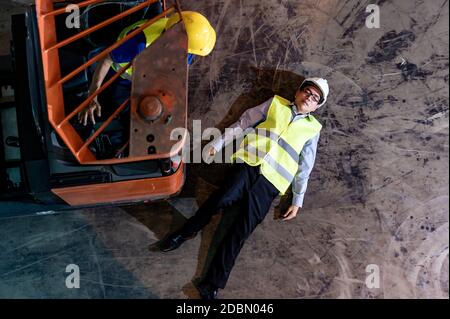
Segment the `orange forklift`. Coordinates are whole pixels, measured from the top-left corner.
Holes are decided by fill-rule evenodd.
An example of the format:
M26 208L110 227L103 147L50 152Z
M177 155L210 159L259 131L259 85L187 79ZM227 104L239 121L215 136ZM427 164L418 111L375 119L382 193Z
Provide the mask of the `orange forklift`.
M167 7L165 1L146 0L105 2L98 0L76 2L83 22L80 28L67 28L66 24L71 13L66 6L75 1L37 0L25 15L12 16L12 69L17 125L17 136L1 136L6 146L20 148L20 160L15 160L20 172L20 186L15 189L7 186L12 184L3 181L2 197L7 196L12 189L30 195L37 201L48 204L64 202L72 206L87 206L148 201L175 196L180 192L185 180L185 165L182 160L183 147L187 138L186 130L174 139L171 133L176 128L187 128L188 39L179 5ZM158 19L179 13L179 22L166 31L131 62L124 66L112 77L93 93L89 93L89 72L95 64L124 42L132 38ZM113 111L109 105L103 105L111 111L105 120L96 124L88 135L81 134L77 120L77 114L88 106L94 98L106 90L130 67L133 67L130 96ZM129 125L121 140L122 146L114 148L114 152L102 152L112 147L114 136L120 130L118 118L125 109L128 113ZM139 20L146 21L117 42L118 30ZM8 162L2 161L2 175L8 182Z

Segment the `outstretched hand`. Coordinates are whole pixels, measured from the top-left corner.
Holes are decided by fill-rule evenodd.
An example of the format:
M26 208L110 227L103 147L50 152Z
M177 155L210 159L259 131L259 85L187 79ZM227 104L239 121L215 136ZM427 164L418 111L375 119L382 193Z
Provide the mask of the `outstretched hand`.
M299 206L291 205L283 215L281 216L283 221L290 220L296 217L297 213L299 212L300 208Z
M216 151L214 147L210 147L208 151L206 159L204 158L203 157L204 161L208 164L211 164L213 161L216 154Z
M92 124L95 124L95 120L94 113L99 117L101 116L101 106L96 97L91 102L88 107L78 113L78 119L79 123L85 125L83 126L87 126L88 118L91 120Z

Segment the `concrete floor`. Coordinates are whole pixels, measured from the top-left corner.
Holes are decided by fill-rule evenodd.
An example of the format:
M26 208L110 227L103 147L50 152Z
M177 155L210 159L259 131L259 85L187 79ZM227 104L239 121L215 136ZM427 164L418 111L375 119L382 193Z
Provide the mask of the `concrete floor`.
M316 163L301 212L291 223L272 220L273 213L289 204L289 198L277 199L265 220L244 246L225 290L221 291L221 298L449 298L449 215L448 140L449 136L448 1L374 1L380 5L381 23L379 30L365 27L365 7L373 1L349 1L221 0L203 1L183 0L184 9L198 10L209 17L217 33L217 44L211 56L197 59L190 71L189 120L202 119L202 127L216 126L222 129L234 121L244 110L265 100L274 92L289 97L299 78L296 74L327 77L331 88L329 102L316 116L324 124ZM217 216L201 235L186 243L178 250L165 254L149 252L147 246L179 226L225 177L230 167L223 165L189 164L185 188L178 198L156 203L129 206L55 212L49 215L35 214L6 215L0 219L0 297L7 298L192 298L197 297L190 281L202 273L221 234L213 234L219 224L229 224L232 214ZM65 284L65 266L74 263L81 268L81 289L66 289ZM377 264L381 274L380 288L367 288L366 283L366 265Z

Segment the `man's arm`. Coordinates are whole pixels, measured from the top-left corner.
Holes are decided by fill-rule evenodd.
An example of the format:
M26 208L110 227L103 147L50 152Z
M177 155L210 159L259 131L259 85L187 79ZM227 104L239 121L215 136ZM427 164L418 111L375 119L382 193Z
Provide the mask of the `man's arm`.
M317 149L320 133L319 133L306 142L301 152L300 157L299 168L294 179L292 187L293 195L292 205L295 206L302 207L305 193L307 188L308 179L313 168L315 161Z
M107 74L109 69L113 62L109 55L107 57L99 61L94 73L90 86L88 95L93 94L101 85ZM78 113L78 118L79 122L86 126L89 117L94 125L95 124L94 111L99 118L101 115L101 106L98 101L98 95L93 100L88 107Z
M320 132L316 135L306 142L300 154L299 166L296 174L292 183L292 194L293 192L292 204L282 216L283 220L288 220L294 218L297 214L298 210L303 206L303 201L308 183L309 176L314 166L314 163L316 159L317 147L319 140Z
M109 55L107 55L104 59L100 60L93 75L92 81L90 86L89 91L90 94L96 91L101 85L107 74L109 69L113 62Z
M240 119L230 126L224 133L220 138L216 139L209 144L214 148L213 153L218 152L222 147L241 135L245 134L245 130L252 127L259 122L260 122L266 119L268 109L271 103L273 98L272 98L255 107L251 108L247 110L241 115Z

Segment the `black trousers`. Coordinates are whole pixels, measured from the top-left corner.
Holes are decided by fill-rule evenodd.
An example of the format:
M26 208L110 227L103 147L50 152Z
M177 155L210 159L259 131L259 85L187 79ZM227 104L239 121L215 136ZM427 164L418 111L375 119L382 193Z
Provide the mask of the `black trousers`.
M218 288L224 288L237 257L245 241L254 230L258 224L262 222L268 212L272 202L280 192L259 172L259 166L253 167L246 164L234 164L236 169L231 179L217 191L213 193L189 220L188 220L180 231L181 235L186 237L202 229L220 209L227 207L236 202L240 201L240 211L238 215L219 246L212 260L211 264L202 281L213 285Z

